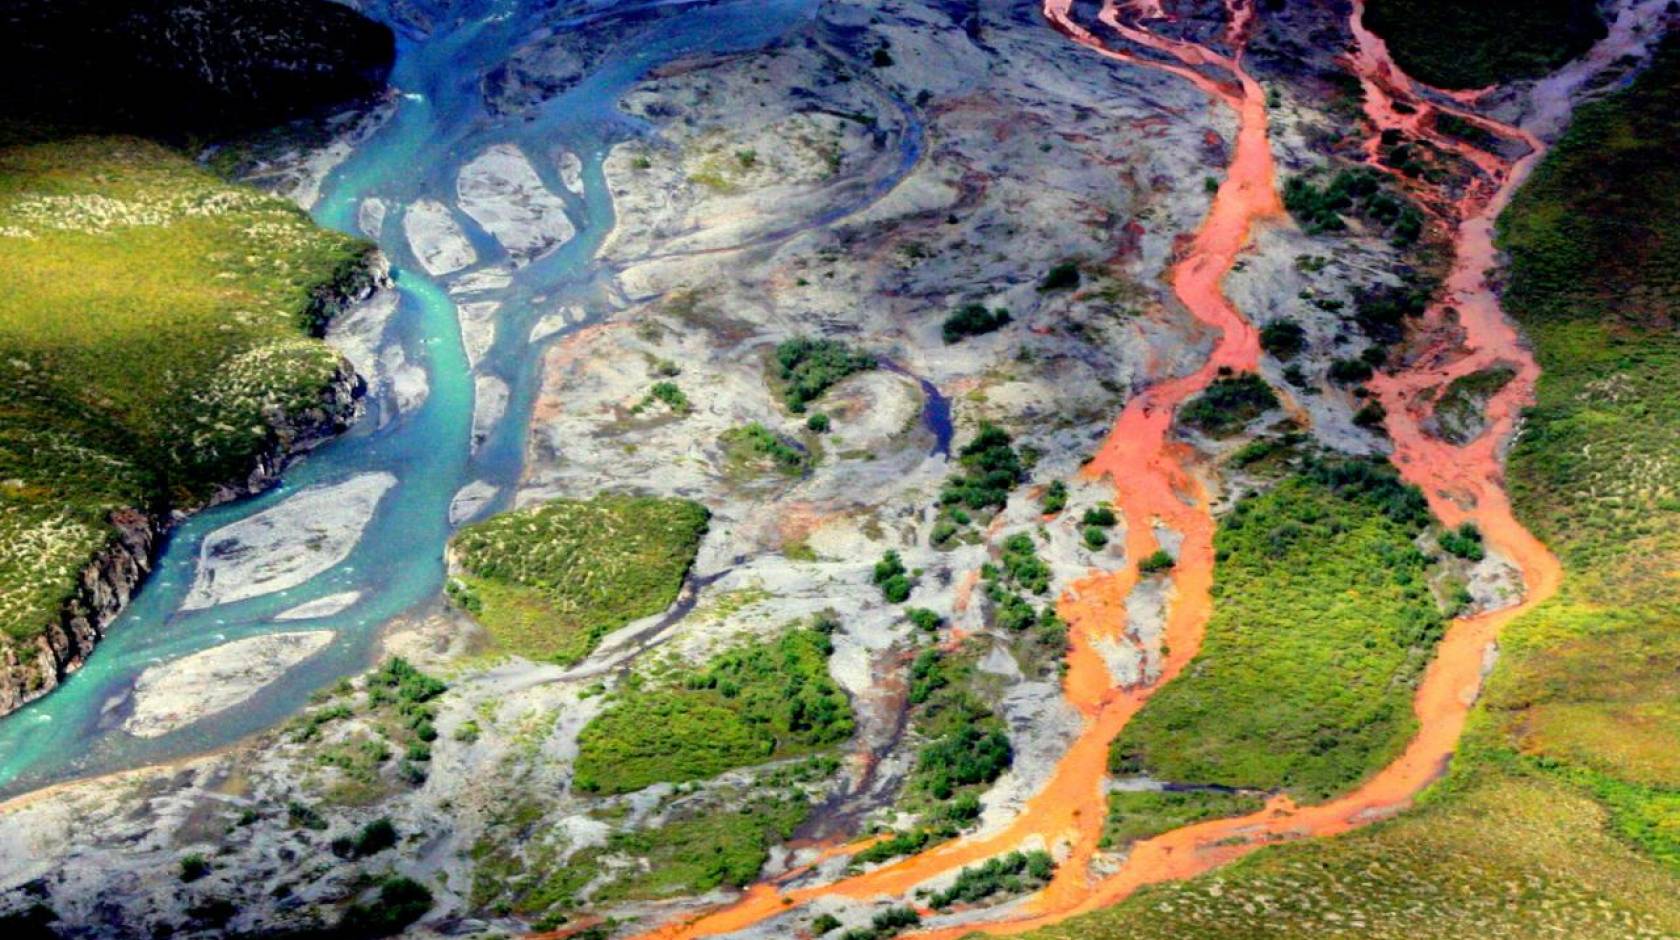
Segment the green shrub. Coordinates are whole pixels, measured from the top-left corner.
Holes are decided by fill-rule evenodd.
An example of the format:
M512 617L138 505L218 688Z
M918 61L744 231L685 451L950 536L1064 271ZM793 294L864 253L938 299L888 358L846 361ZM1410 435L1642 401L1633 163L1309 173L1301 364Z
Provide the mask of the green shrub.
M840 920L830 913L824 913L813 919L810 926L813 935L820 936L839 928L842 924Z
M719 438L729 473L735 476L749 475L766 470L772 470L786 476L800 476L809 468L811 461L810 455L800 447L784 440L759 422L753 422L747 425L726 430Z
M1050 855L1041 849L1028 852L1017 851L993 858L980 865L963 867L950 887L930 895L928 904L936 910L943 910L957 903L975 904L999 894L1009 896L1032 892L1048 884L1054 873L1055 865Z
M1252 372L1217 377L1199 396L1180 407L1179 416L1181 421L1206 433L1217 436L1232 433L1279 404L1276 395L1261 377Z
M1068 490L1064 482L1057 480L1051 482L1046 489L1040 504L1041 511L1048 516L1061 512L1066 506L1068 498Z
M1111 507L1104 505L1099 505L1086 510L1082 518L1082 523L1089 526L1096 526L1105 528L1114 526L1117 522L1117 518Z
M1306 334L1304 329L1299 323L1289 319L1277 319L1266 324L1260 329L1259 340L1262 348L1269 354L1280 360L1288 360L1299 354L1305 348Z
M179 863L180 880L186 884L200 879L208 875L211 871L211 866L201 853L191 853L182 857Z
M982 422L976 437L960 450L958 458L959 470L948 479L941 491L941 504L949 508L963 506L976 511L1003 508L1010 492L1025 477L1025 469L1008 432L989 422Z
M775 350L775 360L783 399L788 408L795 413L803 413L809 402L816 400L830 387L851 374L876 368L877 363L873 356L852 349L843 343L835 340L801 337L783 342Z
M1176 563L1172 555L1165 549L1158 549L1150 555L1139 561L1138 568L1141 574L1148 575L1165 571L1174 567Z
M947 344L952 344L968 337L990 333L1011 322L1011 317L1008 311L1000 308L990 312L984 305L977 303L969 303L961 307L945 319L942 326L943 341Z
M1446 88L1469 89L1517 79L1540 77L1580 54L1606 33L1605 26L1592 0L1371 0L1364 15L1367 27L1385 39L1397 64L1419 80Z
M1442 549L1455 556L1473 561L1481 561L1485 554L1482 535L1474 523L1466 521L1455 530L1443 533L1438 540Z
M1081 279L1078 263L1069 259L1054 265L1046 274L1038 286L1039 292L1049 292L1076 288L1079 284Z
M348 908L339 928L340 933L348 937L378 938L396 935L430 911L433 901L431 891L423 885L405 876L391 875L380 881L376 903L356 902Z
M819 412L811 414L808 418L805 425L808 430L818 434L827 433L831 427L831 419L827 414Z
M1331 381L1344 385L1357 385L1369 380L1375 374L1371 364L1361 359L1352 359L1338 358L1333 361L1328 371L1328 375Z
M933 610L922 608L908 608L905 613L907 618L919 629L925 632L935 632L943 625L944 621L943 617Z
M1096 526L1086 526L1083 531L1083 539L1086 546L1093 551L1101 549L1107 545L1109 540L1108 534L1103 528Z

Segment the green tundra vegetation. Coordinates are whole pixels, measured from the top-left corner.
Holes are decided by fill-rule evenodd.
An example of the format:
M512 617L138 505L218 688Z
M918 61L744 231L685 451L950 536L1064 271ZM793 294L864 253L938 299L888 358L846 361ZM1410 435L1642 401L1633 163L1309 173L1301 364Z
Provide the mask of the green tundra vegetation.
M519 656L568 664L585 657L607 633L633 621L665 610L675 600L707 528L710 513L701 505L688 500L609 494L583 500L563 499L497 516L463 528L451 539L450 552L462 573L449 584L450 595L484 625L499 649Z
M1010 897L1038 890L1051 881L1056 866L1050 854L1040 849L1028 852L1017 851L990 859L980 865L964 867L949 887L931 894L928 899L929 906L938 911L958 904L979 904L1000 895Z
M982 420L975 438L958 451L957 466L941 487L939 516L931 533L931 540L937 546L949 545L974 519L974 513L988 516L1006 505L1010 492L1026 478L1028 461L1014 448L1012 437L999 426Z
M436 737L437 698L447 690L443 682L418 670L402 658L390 658L367 675L359 690L348 678L330 690L319 694L311 707L293 719L286 728L290 741L311 747L315 761L327 772L311 784L327 802L346 805L367 805L383 797L425 783ZM325 830L327 822L315 808L299 802L288 809L295 826ZM370 849L374 842L367 842L361 848Z
M114 536L110 515L121 508L159 512L201 504L218 485L245 478L258 454L277 446L272 416L317 410L341 366L339 357L319 341L324 290L360 277L371 245L315 227L303 213L281 199L225 183L168 148L127 137L94 137L0 146L0 340L0 610L0 636L27 641L40 633L75 589L77 572Z
M968 303L957 309L942 322L942 336L945 344L953 344L971 336L981 335L995 331L1011 322L1011 316L1007 310L1000 308L994 311L989 310L981 303Z
M1395 194L1385 183L1384 173L1369 167L1356 167L1340 170L1321 186L1305 176L1293 176L1283 186L1283 202L1291 215L1308 235L1344 231L1347 227L1345 216L1352 215L1380 230L1388 232L1395 243L1404 247L1416 242L1423 230L1423 215L1404 196Z
M1288 791L1300 801L1321 801L1347 788L1396 755L1416 728L1410 700L1413 686L1445 624L1428 582L1433 565L1412 543L1430 521L1421 494L1402 484L1386 464L1328 458L1235 505L1216 531L1215 609L1200 651L1183 675L1157 692L1117 738L1111 751L1110 770L1178 783Z
M1217 436L1227 435L1239 430L1269 409L1277 407L1279 402L1271 387L1257 373L1244 373L1233 375L1220 375L1202 393L1182 406L1178 416L1180 421L1205 433Z
M606 794L631 792L657 782L679 783L710 778L727 770L822 750L850 738L854 724L848 699L828 674L828 660L833 647L826 633L816 627L798 627L773 640L751 640L717 655L698 674L645 681L623 692L581 731L574 783L581 790Z
M1456 89L1480 88L1491 84L1543 75L1585 51L1607 31L1593 0L1367 0L1364 24L1385 40L1396 63L1414 77L1429 84Z
M1103 848L1118 849L1132 842L1205 820L1248 814L1261 810L1264 800L1254 793L1201 789L1196 790L1117 790L1109 794L1108 814L1102 838Z
M800 337L780 343L775 349L776 385L786 406L794 413L803 413L809 403L819 398L831 387L851 374L876 368L877 363L874 357L851 348L837 340Z
M1507 470L1513 505L1520 518L1557 553L1566 574L1559 594L1504 628L1497 662L1447 776L1408 814L1348 834L1269 849L1190 882L1147 888L1114 908L1033 935L1042 938L1164 938L1181 936L1423 938L1563 936L1600 939L1680 934L1680 710L1680 595L1672 575L1680 565L1680 404L1672 377L1680 372L1680 339L1674 331L1680 295L1675 256L1680 214L1680 47L1669 39L1650 68L1627 90L1578 110L1574 123L1501 217L1501 240L1511 259L1506 307L1529 335L1544 371Z
M787 441L757 421L727 430L718 438L723 454L726 474L733 479L745 479L772 472L791 477L801 476L810 466L813 458L807 451Z

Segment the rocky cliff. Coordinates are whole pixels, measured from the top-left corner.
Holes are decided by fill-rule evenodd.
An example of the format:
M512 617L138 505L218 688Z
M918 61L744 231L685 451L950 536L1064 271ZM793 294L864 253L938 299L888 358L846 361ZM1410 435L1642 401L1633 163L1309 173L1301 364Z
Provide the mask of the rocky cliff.
M111 539L80 572L76 591L64 605L57 620L33 640L16 647L0 636L0 716L48 693L83 664L110 625L125 608L153 564L156 551L169 527L200 507L178 507L167 515L129 507L111 514ZM277 408L267 414L268 441L245 477L220 485L206 505L215 505L271 487L289 461L346 430L356 419L365 385L347 360L340 357L338 368L310 408L288 412ZM383 254L371 248L315 291L306 314L318 334L338 315L390 284L389 264Z

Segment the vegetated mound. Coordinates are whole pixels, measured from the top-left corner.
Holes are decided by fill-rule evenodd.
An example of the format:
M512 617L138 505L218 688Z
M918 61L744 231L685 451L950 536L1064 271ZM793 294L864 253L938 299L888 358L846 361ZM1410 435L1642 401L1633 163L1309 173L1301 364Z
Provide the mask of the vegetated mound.
M451 541L450 552L462 573L450 583L450 596L481 620L501 650L535 659L570 664L587 655L607 633L633 621L665 610L675 599L707 528L710 513L703 506L690 500L602 494L587 500L559 499L533 508L505 513L462 529Z
M1584 52L1607 32L1594 0L1367 0L1364 18L1366 26L1385 40L1396 63L1411 76L1430 84L1447 88L1479 88L1495 83L1541 76Z
M849 701L829 675L828 659L834 649L825 631L833 626L825 620L817 626L794 629L773 640L750 640L718 655L696 674L631 687L581 731L575 779L580 790L610 794L631 792L657 782L681 783L713 777L725 771L817 750L850 738L854 725Z
M353 375L340 357L312 336L343 300L371 286L372 245L316 228L302 212L283 200L222 182L166 148L131 138L81 138L0 149L0 356L0 633L0 674L37 668L10 660L13 644L34 641L78 589L78 573L115 538L113 513L192 508L284 451L339 430L353 411ZM129 519L131 541L146 522ZM29 682L50 684L50 674L36 672Z
M173 136L264 127L383 89L395 53L391 29L331 0L132 0L118 5L91 0L11 0L0 14L0 83L9 90L0 111L33 122L72 128L102 127Z
M1211 382L1203 392L1180 409L1179 418L1181 422L1209 434L1221 436L1235 432L1268 410L1277 407L1279 402L1274 391L1258 374L1246 372L1234 375L1223 375Z
M1268 491L1240 501L1216 531L1215 609L1200 651L1182 675L1155 693L1112 745L1111 770L1172 782L1289 791L1301 800L1323 800L1354 783L1395 756L1416 727L1411 707L1412 687L1444 629L1444 616L1428 585L1433 563L1412 544L1431 519L1421 494L1402 483L1385 463L1335 459L1314 462Z

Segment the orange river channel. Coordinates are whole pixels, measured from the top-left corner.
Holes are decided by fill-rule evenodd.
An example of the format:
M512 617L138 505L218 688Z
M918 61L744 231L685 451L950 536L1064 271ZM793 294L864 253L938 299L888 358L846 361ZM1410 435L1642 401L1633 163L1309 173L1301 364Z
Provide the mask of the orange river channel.
M1333 835L1399 812L1444 771L1456 747L1501 627L1554 593L1562 575L1557 559L1513 517L1502 483L1502 453L1520 409L1531 400L1538 367L1483 277L1494 263L1493 221L1544 150L1532 135L1459 108L1465 99L1420 86L1394 66L1383 43L1363 28L1361 3L1355 2L1350 25L1356 46L1346 59L1365 87L1365 114L1378 132L1389 127L1426 138L1475 167L1477 184L1436 214L1453 235L1456 259L1442 294L1424 317L1425 335L1438 338L1398 371L1373 378L1369 387L1386 409L1394 462L1406 479L1420 487L1443 524L1476 523L1490 549L1519 569L1526 588L1521 603L1452 622L1419 684L1414 705L1420 729L1401 756L1340 799L1299 807L1280 794L1256 814L1192 824L1134 844L1123 861L1100 872L1093 867L1106 812L1104 789L1108 746L1153 691L1180 673L1199 649L1211 610L1214 521L1190 449L1168 438L1175 409L1225 370L1252 371L1260 355L1255 331L1223 293L1222 284L1257 224L1282 219L1263 91L1242 66L1242 52L1255 15L1251 0L1227 0L1226 52L1151 32L1143 23L1161 18L1160 2L1107 0L1097 19L1140 51L1114 47L1072 18L1073 0L1044 0L1044 13L1053 28L1099 55L1184 78L1233 111L1240 122L1232 161L1204 222L1169 270L1170 285L1184 309L1219 336L1206 363L1192 373L1156 383L1129 401L1086 473L1114 484L1116 506L1126 517L1125 557L1139 560L1155 550L1157 528L1176 530L1181 540L1165 634L1166 657L1158 682L1146 687L1117 687L1097 648L1124 631L1125 599L1138 580L1136 565L1075 582L1058 604L1071 638L1064 693L1086 722L1046 784L1003 830L951 841L879 868L824 884L759 883L730 904L655 928L642 936L667 940L716 936L751 927L821 896L868 900L904 896L926 881L1036 841L1061 859L1050 885L999 917L916 934L929 937L1021 932L1115 904L1143 885L1195 876L1274 842ZM1422 431L1435 391L1452 379L1499 363L1517 373L1488 403L1485 433L1460 447ZM1518 160L1483 151L1433 130L1432 113L1450 112L1526 149Z

